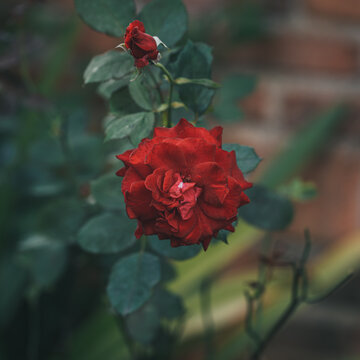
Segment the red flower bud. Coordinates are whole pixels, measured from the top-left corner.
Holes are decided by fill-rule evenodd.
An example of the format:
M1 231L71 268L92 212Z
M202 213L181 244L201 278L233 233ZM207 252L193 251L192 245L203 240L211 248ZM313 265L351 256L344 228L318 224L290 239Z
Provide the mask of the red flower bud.
M120 176L124 176L121 188L125 198L127 213L130 218L138 220L138 227L135 234L138 239L142 234L150 235L157 234L160 239L170 239L171 245L175 247L183 245L202 244L205 250L214 236L222 229L234 231L232 224L237 219L237 209L250 201L243 191L253 185L246 181L237 165L234 151L230 152L221 149L222 127L216 127L209 131L207 129L194 127L186 119L182 119L174 128L155 128L153 139L143 139L137 148L125 152L116 157L126 165L116 173Z
M135 20L127 27L125 35L125 45L130 51L135 60L135 65L137 68L141 68L149 64L149 60L158 60L159 53L157 49L157 45L155 39L150 35L145 33L145 28L142 22L138 20Z

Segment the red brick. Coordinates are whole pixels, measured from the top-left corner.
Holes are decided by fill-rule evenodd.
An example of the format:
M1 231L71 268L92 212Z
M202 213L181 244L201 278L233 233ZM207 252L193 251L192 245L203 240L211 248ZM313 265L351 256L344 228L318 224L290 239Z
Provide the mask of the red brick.
M272 40L269 45L269 54L271 58L270 62L275 66L290 69L323 73L347 74L356 73L358 66L358 48L354 43L339 40L313 36L296 34L284 34Z
M318 188L318 197L307 203L297 205L297 210L294 222L291 226L291 230L300 233L306 226L310 229L315 237L324 239L337 240L358 228L360 216L358 203L358 199L360 179L359 149L342 147L329 148L328 146L328 151L324 151L306 171L303 177L307 180L314 181Z
M197 1L189 0L185 0L183 1L187 9L188 13L192 16L203 16L206 12L213 11L218 8L223 8L225 4L231 2L228 0L195 0Z
M216 47L214 48L217 59L224 60L231 66L232 65L241 66L262 67L268 63L270 58L267 42L262 40L257 42L245 43L235 46L223 48L220 52ZM227 39L229 35L225 35L225 39ZM223 56L223 59L220 57ZM217 39L218 41L221 39Z
M340 102L345 104L347 107L347 114L345 115L338 128L337 136L358 137L360 136L360 104L355 97L351 97L345 98L338 95L316 94L309 92L307 93L298 91L285 94L283 106L284 112L283 116L285 125L292 127L298 127L314 118L314 116L324 110Z
M324 95L319 94L315 96L311 93L306 93L298 91L294 92L290 92L285 96L283 105L284 111L284 123L292 127L297 127L305 122L312 117L322 109L332 105L335 101L334 97L331 97Z
M259 84L254 92L245 98L239 101L239 105L245 115L245 118L258 120L265 119L267 111L268 95L268 91L264 85L265 84Z
M350 41L344 41L316 36L312 36L295 33L289 33L272 37L268 39L249 44L241 44L226 52L227 61L231 64L236 64L239 66L247 66L265 68L274 68L278 70L287 71L309 72L313 73L317 72L323 74L352 74L357 72L358 68L358 58L359 50L357 45Z
M317 14L322 15L329 16L335 18L341 18L345 20L360 20L360 0L305 0L310 10Z
M76 49L80 52L85 53L91 55L97 55L104 52L114 49L116 45L117 45L123 40L120 38L114 38L98 32L92 29L86 25L82 23L79 37L77 43Z

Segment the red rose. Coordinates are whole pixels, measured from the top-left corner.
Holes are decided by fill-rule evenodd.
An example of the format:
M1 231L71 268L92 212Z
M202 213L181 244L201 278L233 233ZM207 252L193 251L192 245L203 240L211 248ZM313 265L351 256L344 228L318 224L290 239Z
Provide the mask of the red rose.
M132 55L135 59L135 65L137 68L141 68L149 64L149 60L157 60L159 53L157 49L157 44L154 38L150 35L145 33L145 28L142 22L138 20L135 20L127 27L125 35L125 46L130 50Z
M160 239L170 239L173 247L196 244L201 243L206 250L212 238L222 229L234 231L232 224L237 219L237 209L250 201L243 191L252 186L243 176L237 165L234 151L230 152L221 149L222 127L216 127L209 131L204 128L198 128L191 125L186 119L182 119L174 128L155 128L153 139L143 139L136 149L129 150L116 157L126 165L116 173L124 178L122 184L122 191L124 195L128 216L133 219L138 219L138 226L135 234L138 239L143 234L150 235L157 234Z

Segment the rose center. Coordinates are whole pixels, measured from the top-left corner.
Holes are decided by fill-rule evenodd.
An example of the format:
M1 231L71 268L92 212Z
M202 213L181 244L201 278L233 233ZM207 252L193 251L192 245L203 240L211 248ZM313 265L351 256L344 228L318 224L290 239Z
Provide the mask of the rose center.
M195 184L197 183L191 182L185 182L185 179L181 178L180 174L175 174L176 180L172 187L170 188L169 193L172 198L177 200L178 205L177 208L182 219L185 220L189 219L193 214L194 208L197 202L197 200L201 193L202 189Z

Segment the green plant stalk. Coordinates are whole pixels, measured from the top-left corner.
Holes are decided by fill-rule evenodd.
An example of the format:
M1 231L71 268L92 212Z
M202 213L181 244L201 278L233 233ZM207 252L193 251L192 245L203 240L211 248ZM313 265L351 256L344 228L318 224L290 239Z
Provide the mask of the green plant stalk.
M155 63L154 65L161 69L167 78L169 82L169 89L168 100L167 117L163 117L163 126L168 128L172 127L171 112L172 111L171 107L172 103L173 89L175 82L175 81L170 73L163 64L159 63Z
M295 312L300 305L301 301L299 297L299 290L301 285L302 275L302 269L294 267L294 277L292 287L292 291L291 300L288 306L268 332L268 334L261 340L251 358L253 360L258 360L265 349L270 342L279 331L289 319Z
M164 103L164 99L159 83L157 82L155 77L151 69L152 68L147 67L147 73L148 73L151 80L152 80L153 84L155 87L158 94L159 98L161 104Z
M168 101L167 120L167 124L166 124L168 128L172 127L172 123L171 114L172 110L171 106L172 104L173 88L173 84L174 83L170 82L170 86L169 90Z

